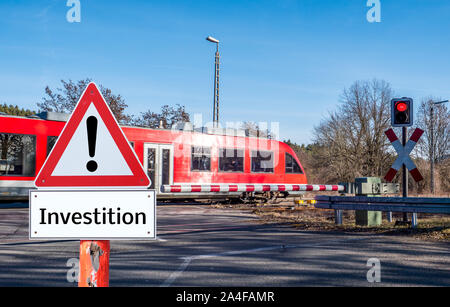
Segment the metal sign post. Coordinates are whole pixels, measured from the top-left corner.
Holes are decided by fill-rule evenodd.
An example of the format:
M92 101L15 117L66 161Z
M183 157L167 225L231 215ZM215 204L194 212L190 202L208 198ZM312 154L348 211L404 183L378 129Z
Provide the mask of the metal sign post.
M110 241L90 241L80 240L80 262L79 273L80 271L78 286L81 287L109 287L109 265L110 245Z
M402 169L402 196L404 197L408 197L408 175L406 170L406 166L403 162ZM407 131L407 127L405 126L403 127L402 128L402 142L404 148L406 145ZM407 212L404 212L403 215L403 220L404 222L408 222L408 216Z

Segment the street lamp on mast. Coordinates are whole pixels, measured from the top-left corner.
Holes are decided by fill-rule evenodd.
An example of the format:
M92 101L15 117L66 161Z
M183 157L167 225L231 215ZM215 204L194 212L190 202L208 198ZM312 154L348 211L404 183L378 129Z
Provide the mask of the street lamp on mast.
M216 44L215 62L214 83L213 107L213 123L214 127L218 127L219 119L219 77L220 65L219 44L219 40L216 39L210 36L209 36L205 39L209 41Z

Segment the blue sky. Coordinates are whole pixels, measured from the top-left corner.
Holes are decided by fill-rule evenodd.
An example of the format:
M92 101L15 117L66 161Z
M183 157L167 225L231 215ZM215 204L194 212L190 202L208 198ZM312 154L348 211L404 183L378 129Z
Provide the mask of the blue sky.
M148 109L158 111L161 105L183 104L191 114L202 113L204 121L212 119L212 94L214 45L205 40L205 36L211 35L221 40L221 105L220 112L221 122L233 121L280 122L280 139L289 138L299 143L311 143L312 128L337 107L341 93L355 81L376 78L389 81L398 96L411 96L418 102L425 96L432 95L446 99L450 98L449 62L450 30L450 0L381 0L381 23L369 23L366 18L367 11L366 0L225 0L143 1L81 0L81 23L68 23L66 0L0 0L0 103L16 104L22 107L36 109L36 103L42 98L46 84L53 88L60 85L59 79L79 80L88 77L122 95L129 106L128 112L136 115Z

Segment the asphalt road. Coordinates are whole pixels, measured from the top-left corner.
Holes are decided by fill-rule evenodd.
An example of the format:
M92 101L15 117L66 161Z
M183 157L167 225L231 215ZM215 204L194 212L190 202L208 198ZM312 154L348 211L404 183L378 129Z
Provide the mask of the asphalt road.
M224 287L297 286L450 286L450 244L443 242L427 242L401 236L392 236L298 231L287 226L262 224L255 216L234 209L216 209L209 206L183 205L158 205L158 241L111 241L110 276L110 286L220 286ZM77 286L67 280L67 273L71 267L66 265L68 260L79 257L79 241L28 241L28 209L0 209L0 286ZM379 259L381 266L381 283L369 283L366 276L369 269L366 262L371 258Z

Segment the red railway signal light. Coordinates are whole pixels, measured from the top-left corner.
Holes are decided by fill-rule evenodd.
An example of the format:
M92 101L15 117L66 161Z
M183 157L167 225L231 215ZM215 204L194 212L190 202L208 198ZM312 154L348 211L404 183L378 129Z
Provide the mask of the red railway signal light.
M405 127L413 125L413 99L404 97L402 98L395 98L391 100L391 123L393 127Z
M403 102L398 102L396 105L396 107L397 111L402 112L406 111L407 109L407 104Z

